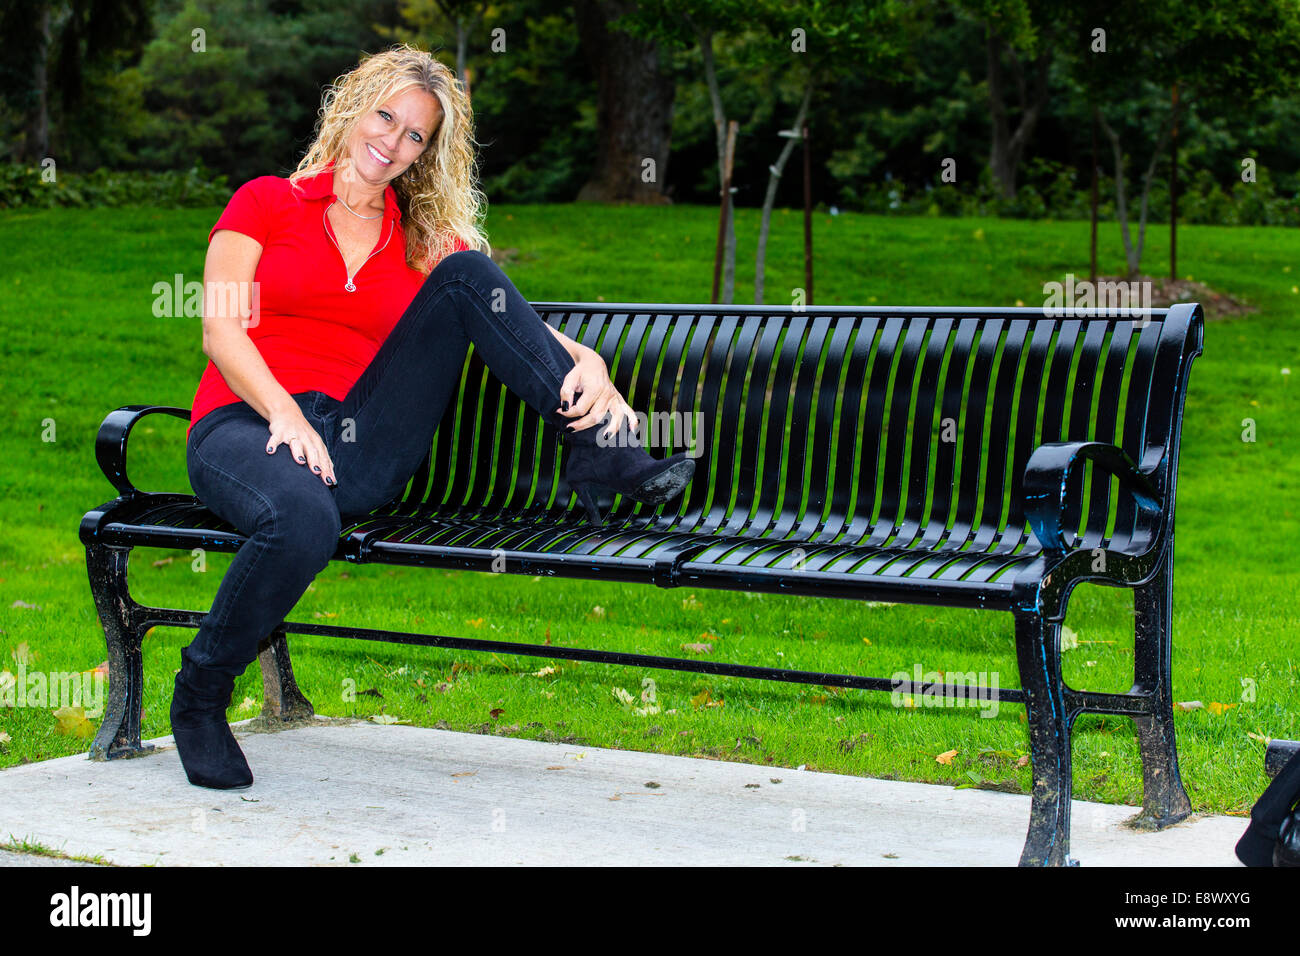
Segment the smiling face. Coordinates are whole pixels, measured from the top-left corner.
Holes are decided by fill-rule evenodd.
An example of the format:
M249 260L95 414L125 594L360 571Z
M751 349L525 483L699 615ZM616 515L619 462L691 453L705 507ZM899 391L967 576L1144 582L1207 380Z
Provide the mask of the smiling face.
M442 119L442 111L437 99L422 89L412 88L380 101L377 106L357 119L347 145L347 158L359 179L372 185L382 185L402 175L423 153Z

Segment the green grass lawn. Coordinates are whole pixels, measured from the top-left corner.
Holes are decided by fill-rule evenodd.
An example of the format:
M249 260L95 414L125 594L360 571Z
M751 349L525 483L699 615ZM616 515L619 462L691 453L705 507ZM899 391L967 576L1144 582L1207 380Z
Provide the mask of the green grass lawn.
M1264 786L1263 738L1300 737L1297 709L1297 570L1300 389L1281 370L1300 370L1300 233L1290 229L1187 227L1180 232L1181 271L1259 307L1253 316L1207 324L1204 354L1193 367L1179 478L1174 647L1174 699L1205 704L1176 716L1183 779L1197 811L1245 813ZM33 671L88 671L106 657L76 529L83 512L114 496L94 462L94 433L107 410L128 403L190 404L203 364L199 319L154 317L154 283L201 279L206 235L219 210L105 209L0 214L0 311L7 397L0 439L0 667L14 671L22 648ZM294 666L303 690L323 715L394 718L421 725L751 762L756 781L800 765L833 772L1029 791L1024 708L1007 703L989 720L967 710L892 707L888 695L665 671L293 636ZM295 620L682 656L681 644L709 640L715 660L882 676L913 669L999 672L1001 687L1018 686L1010 615L822 599L335 563L321 574L290 617ZM1087 272L1088 223L816 216L817 303L987 305L1042 302L1042 283ZM717 213L705 208L639 208L580 205L495 207L488 226L495 246L519 251L506 270L529 299L707 302ZM1132 677L1132 593L1084 584L1074 592L1066 622L1080 640L1065 656L1066 679L1075 687L1127 691ZM1140 804L1141 771L1132 721L1088 715L1078 720L1074 742L1075 796L1085 799ZM131 562L133 591L142 603L207 610L231 556L209 553L205 573L193 572L189 553L137 548ZM51 707L0 709L0 767L86 751L89 740L62 732ZM183 420L155 416L132 435L131 476L145 490L187 491ZM156 628L145 643L145 737L167 734L172 679L192 630ZM777 212L768 254L767 301L785 303L804 279L800 215ZM754 210L739 211L738 302L752 301ZM255 666L237 683L231 720L259 710L262 683ZM641 715L619 701L618 688L638 699L650 679L660 711ZM1120 272L1118 230L1102 228L1103 273ZM1166 232L1149 234L1146 267L1158 271L1167 260ZM1256 442L1242 442L1244 418L1256 421Z

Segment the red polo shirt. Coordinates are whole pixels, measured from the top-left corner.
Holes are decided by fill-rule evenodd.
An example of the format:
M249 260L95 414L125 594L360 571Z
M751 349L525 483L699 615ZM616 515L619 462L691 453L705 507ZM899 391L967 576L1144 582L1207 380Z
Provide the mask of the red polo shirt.
M292 188L288 179L266 175L247 182L236 191L209 234L209 242L218 229L231 229L255 239L263 248L253 277L258 284L259 311L257 322L245 329L275 378L290 394L317 389L341 401L373 358L422 285L425 275L407 266L405 238L393 187L385 188L385 209L377 246L350 279L356 291L348 291L348 272L325 213L334 200L332 167ZM211 409L240 401L211 360L202 375L192 404L190 430ZM468 248L457 237L456 251Z

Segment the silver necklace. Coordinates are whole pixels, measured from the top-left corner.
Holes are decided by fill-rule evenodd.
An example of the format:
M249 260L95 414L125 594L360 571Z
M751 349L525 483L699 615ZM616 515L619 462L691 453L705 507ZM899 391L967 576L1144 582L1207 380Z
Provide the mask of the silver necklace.
M340 197L336 196L339 202L344 205L346 210L358 218L365 220L372 220L380 218L383 214L383 213L373 216L363 216L353 211L347 203Z

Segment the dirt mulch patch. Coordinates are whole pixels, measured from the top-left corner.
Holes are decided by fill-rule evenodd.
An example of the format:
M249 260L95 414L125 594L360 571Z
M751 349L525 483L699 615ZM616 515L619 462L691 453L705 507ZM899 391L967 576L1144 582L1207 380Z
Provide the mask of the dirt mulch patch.
M1215 290L1202 282L1185 279L1171 279L1167 277L1154 277L1142 275L1138 281L1151 283L1151 306L1155 308L1166 308L1175 303L1197 302L1201 304L1206 320L1230 318L1257 312L1258 308ZM1117 282L1128 281L1124 276L1098 276L1098 282Z

